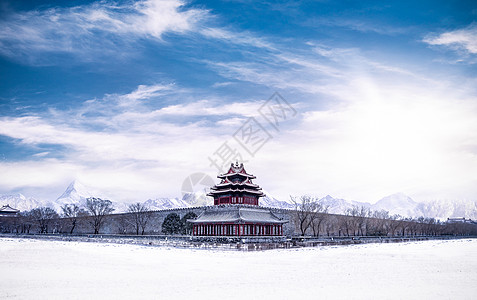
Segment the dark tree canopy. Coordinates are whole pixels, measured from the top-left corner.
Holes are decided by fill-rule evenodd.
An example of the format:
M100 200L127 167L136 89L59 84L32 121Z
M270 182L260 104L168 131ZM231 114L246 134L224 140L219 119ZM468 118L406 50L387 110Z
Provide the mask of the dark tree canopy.
M196 219L197 217L196 213L192 212L189 212L183 216L181 220L182 226L181 234L191 234L193 226L192 223L187 222L187 220L192 219Z
M182 223L180 218L178 214L176 213L171 213L166 216L162 225L162 233L167 234L178 234L181 232L182 228Z

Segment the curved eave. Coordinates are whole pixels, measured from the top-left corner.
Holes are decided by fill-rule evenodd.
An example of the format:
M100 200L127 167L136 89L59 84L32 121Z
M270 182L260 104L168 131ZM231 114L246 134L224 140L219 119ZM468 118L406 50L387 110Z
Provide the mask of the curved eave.
M242 186L242 185L251 187L255 188L259 188L260 187L256 184L246 183L241 182L239 183L228 182L224 183L220 183L216 185L212 188L221 187L225 187L230 185L233 186Z
M247 219L239 218L235 218L237 219L219 220L199 220L201 219L192 220L188 219L187 222L198 224L221 224L240 223L244 223L263 224L281 224L288 223L288 221L282 220L266 220L268 221L260 220Z
M248 190L234 189L228 189L224 190L211 190L207 195L207 196L211 196L219 194L230 193L248 193L261 196L265 196L265 194L261 191Z
M234 172L234 173L221 174L217 176L217 178L226 179L224 178L236 175L240 175L240 176L252 179L256 179L256 176L250 174L238 173Z

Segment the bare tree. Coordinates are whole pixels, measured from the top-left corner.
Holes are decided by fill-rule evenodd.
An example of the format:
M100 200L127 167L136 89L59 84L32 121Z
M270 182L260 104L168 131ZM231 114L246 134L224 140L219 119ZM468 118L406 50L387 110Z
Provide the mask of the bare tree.
M34 222L36 222L35 221L32 216L31 211L23 211L25 212L21 212L19 218L20 218L21 228L21 233L25 233L29 234Z
M369 230L371 235L380 236L384 236L388 234L389 230L389 218L390 220L389 212L384 210L379 210L381 211L374 211L370 213L371 219L368 221L370 221L370 225L368 229Z
M358 234L362 236L367 235L367 230L366 232L368 219L367 217L369 214L370 209L364 206L357 206L356 209L357 209L356 218L357 218Z
M311 222L310 226L312 229L314 237L318 237L320 233L320 229L325 220L327 219L329 215L327 214L328 210L328 206L326 206L318 202L316 202L316 206L314 211L311 215L310 213Z
M361 227L362 225L362 221L361 214L366 212L364 211L366 210L362 210L362 207L356 206L352 206L354 207L348 209L345 211L345 215L348 216L347 220L345 221L348 225L344 224L347 229L352 232L352 235L357 236L355 235L360 235L362 231Z
M150 220L151 216L151 212L147 206L138 202L138 203L133 204L129 205L128 210L132 218L132 222L135 227L136 231L136 234L139 235L139 231L141 230L141 235L144 235L145 229L149 220Z
M70 234L72 234L77 224L78 217L87 216L88 212L82 208L75 204L64 204L61 208L63 212L63 216L66 218L70 218L69 219L71 225Z
M396 214L389 217L388 234L392 236L395 236L397 231L401 224L401 220L404 218L398 214Z
M126 234L128 230L128 229L131 225L132 221L131 223L130 217L127 216L123 214L119 215L114 219L116 220L117 230L119 234Z
M341 215L338 217L339 235L340 237L341 235L342 234L348 236L350 236L350 232L352 229L353 224L353 220L351 216L350 215L350 210L346 210L345 213L345 215Z
M324 222L323 226L327 236L330 236L335 234L337 230L338 219L336 215L330 215L329 213L324 221Z
M101 227L102 227L104 220L104 216L109 214L115 210L112 207L112 202L109 200L105 200L98 198L91 197L91 198L86 199L86 207L88 211L92 217L92 221L90 223L94 230L94 234L98 234Z
M40 233L48 233L48 226L52 219L58 218L59 216L52 208L46 207L41 207L30 210L30 214L31 218L37 221L39 225L40 231Z
M291 200L295 206L295 222L299 227L301 235L304 236L311 225L313 220L312 216L315 212L317 207L317 202L315 198L307 195L303 195L299 197L295 197L291 196Z

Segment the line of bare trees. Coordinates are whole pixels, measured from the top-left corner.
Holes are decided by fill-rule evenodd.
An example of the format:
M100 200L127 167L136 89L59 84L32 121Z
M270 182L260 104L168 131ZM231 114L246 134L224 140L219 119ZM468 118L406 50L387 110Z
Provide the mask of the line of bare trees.
M30 233L66 233L73 234L78 225L88 226L93 234L99 234L104 224L106 216L112 213L114 209L111 201L92 197L87 199L83 208L75 204L64 204L61 208L61 215L49 207L42 207L33 209L29 211L21 212L17 217L8 217L0 218L0 232L21 233L29 234ZM123 229L119 228L120 233L124 233L132 227L137 235L144 234L151 218L152 213L147 206L141 203L130 204L126 215L119 218L118 227L123 227ZM35 232L31 231L34 227Z
M294 231L302 236L410 236L427 235L477 235L477 225L473 224L451 223L443 223L433 218L408 218L397 215L392 215L385 211L371 211L368 207L357 206L347 209L343 215L330 214L327 207L311 196L292 197L295 208L291 216L291 222L295 227ZM88 231L99 235L105 222L105 218L114 211L111 201L98 198L88 198L83 208L75 204L66 204L61 207L61 216L49 207L42 207L23 212L17 217L0 217L0 232L21 233L67 233L74 234L79 225L83 232ZM115 215L113 224L117 227L115 232L122 234L132 233L144 235L147 229L152 227L152 212L144 204L136 203L129 205L127 214ZM190 224L176 216L168 215L161 226L163 234L190 234ZM191 214L184 219L197 216Z
M354 206L346 210L343 215L331 214L328 213L328 208L321 203L316 198L305 195L298 197L290 197L295 207L293 217L293 221L295 225L295 231L299 232L301 236L399 236L438 235L477 235L477 225L471 224L448 224L432 218L418 217L420 218L409 218L398 215L392 215L387 211L383 210L377 211L373 211L366 207L362 206Z

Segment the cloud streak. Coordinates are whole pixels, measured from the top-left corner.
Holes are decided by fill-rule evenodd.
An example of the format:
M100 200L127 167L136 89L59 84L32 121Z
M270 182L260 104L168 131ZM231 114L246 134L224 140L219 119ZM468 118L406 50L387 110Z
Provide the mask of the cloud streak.
M102 99L86 100L80 108L72 110L52 110L20 117L0 117L0 134L14 139L20 146L41 149L21 162L15 163L5 162L0 164L0 169L4 170L0 176L0 190L15 190L24 187L58 186L60 181L66 186L70 180L77 179L100 190L108 189L117 200L127 200L135 194L140 197L167 196L177 196L183 179L193 171L211 171L207 157L248 117L253 115L263 102L236 102L224 104L215 100L202 100L190 103L168 105L154 110L148 107L150 101L159 98L164 102L171 95L185 92L172 85L154 84L156 85L141 85L131 92L123 95L107 95ZM44 144L61 146L64 150L61 157L55 157L54 153L47 153L38 146ZM37 178L40 169L44 170L49 163L54 173L41 179ZM25 171L28 176L10 176ZM165 178L161 184L157 182L158 178ZM39 170L31 172L31 168Z
M464 28L426 37L423 41L430 45L447 47L453 50L459 51L465 54L477 55L477 23L473 23L468 26Z
M147 0L134 3L117 4L113 2L95 2L89 5L64 8L55 8L15 13L0 21L0 54L18 60L27 59L32 63L42 61L42 53L64 53L73 54L85 60L94 60L99 57L106 57L112 53L119 55L126 49L119 51L118 47L130 47L129 43L142 38L151 38L161 42L165 33L176 33L181 34L195 30L199 23L207 18L207 11L196 9L183 9L184 2L177 0Z

